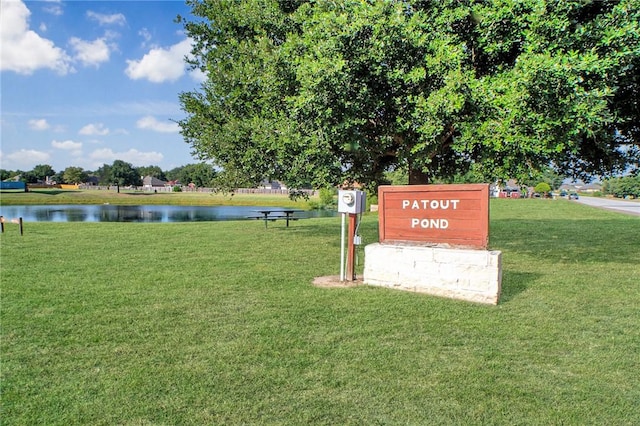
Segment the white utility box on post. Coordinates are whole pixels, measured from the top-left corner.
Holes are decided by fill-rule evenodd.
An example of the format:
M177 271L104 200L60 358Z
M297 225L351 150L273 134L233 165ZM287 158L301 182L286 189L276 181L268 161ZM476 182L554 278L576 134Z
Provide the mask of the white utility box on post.
M339 190L338 197L338 212L342 213L359 214L365 212L366 200L365 192L357 190Z
M355 278L354 261L355 255L355 249L354 240L356 239L357 219L358 214L364 213L366 204L366 197L365 192L357 190L339 190L338 195L338 212L342 214L341 241L341 263L340 280L343 281L347 280L352 282ZM348 244L346 264L346 274L345 271L345 221L348 215L349 220L347 240Z

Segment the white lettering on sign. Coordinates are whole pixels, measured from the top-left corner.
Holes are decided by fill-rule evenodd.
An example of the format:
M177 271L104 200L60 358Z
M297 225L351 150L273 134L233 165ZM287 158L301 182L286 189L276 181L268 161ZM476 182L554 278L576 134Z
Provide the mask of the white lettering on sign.
M449 225L448 219L429 219L427 218L423 219L415 218L411 218L411 228L415 228L417 227L424 228L443 229L447 229Z
M459 199L443 200L432 200L422 199L420 200L416 199L412 200L406 199L402 201L402 209L423 210L431 209L432 210L442 209L443 210L451 209L456 210L460 201Z
M404 199L402 202L402 209L419 210L447 210L449 209L456 210L460 201L459 199L430 200L428 199ZM431 218L411 218L411 228L436 229L447 229L449 226L449 222L447 219Z

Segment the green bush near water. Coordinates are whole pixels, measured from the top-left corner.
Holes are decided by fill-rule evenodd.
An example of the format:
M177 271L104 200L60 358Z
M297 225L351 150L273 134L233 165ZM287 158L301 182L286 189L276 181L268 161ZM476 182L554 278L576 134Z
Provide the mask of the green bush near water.
M337 218L300 220L288 228L278 221L266 228L258 221L150 224L118 223L27 223L22 238L10 223L0 237L2 278L1 343L2 423L7 424L488 424L637 424L640 419L639 297L640 219L558 200L492 200L490 248L503 251L503 291L499 306L485 306L417 294L362 286L353 288L316 288L311 283L314 277L338 273L340 223ZM366 214L360 227L366 244L377 240L377 215Z

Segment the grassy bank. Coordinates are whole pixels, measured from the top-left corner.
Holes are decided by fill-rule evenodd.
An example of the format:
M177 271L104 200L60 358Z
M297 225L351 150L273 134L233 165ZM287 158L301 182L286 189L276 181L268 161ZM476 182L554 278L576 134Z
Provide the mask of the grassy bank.
M114 190L72 190L50 189L35 189L28 192L4 192L0 194L0 205L37 205L60 204L102 204L107 203L117 205L197 205L201 206L216 205L253 205L291 207L306 209L310 207L309 200L302 199L295 201L291 200L287 195L271 194L232 194L192 192L161 192L157 193L138 191L127 191L121 190L119 194ZM317 197L311 197L310 201L317 201Z
M165 224L102 223L27 223L23 237L12 227L0 236L2 277L2 423L7 424L549 424L637 424L640 419L640 331L638 313L640 302L640 219L565 202L541 200L493 200L491 207L491 249L503 250L503 294L499 306L485 306L378 288L322 289L311 285L313 277L338 273L340 223L338 218L303 220L286 229L279 221L267 229L259 222L232 222ZM377 216L366 215L362 225L364 243L377 241Z

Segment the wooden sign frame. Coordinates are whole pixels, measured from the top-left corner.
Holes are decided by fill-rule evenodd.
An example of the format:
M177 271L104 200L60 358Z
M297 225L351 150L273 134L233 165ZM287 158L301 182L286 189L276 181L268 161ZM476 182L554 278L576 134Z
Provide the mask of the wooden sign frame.
M380 243L389 243L402 242L430 244L444 244L456 247L486 249L488 245L489 225L489 184L455 184L451 185L425 185L379 186L379 233Z

